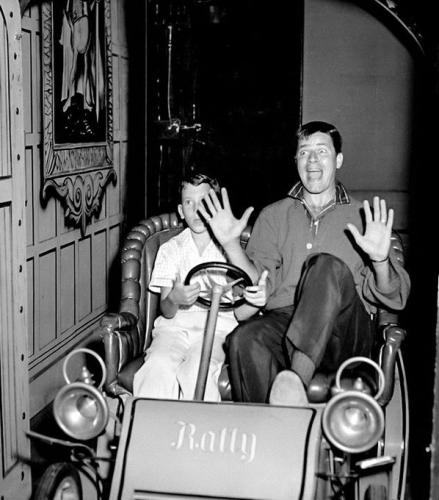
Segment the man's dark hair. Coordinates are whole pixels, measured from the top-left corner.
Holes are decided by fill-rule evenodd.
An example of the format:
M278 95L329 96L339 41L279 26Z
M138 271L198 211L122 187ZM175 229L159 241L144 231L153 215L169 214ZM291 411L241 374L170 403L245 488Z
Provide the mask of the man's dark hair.
M217 179L210 177L203 173L194 171L191 171L185 175L182 180L180 184L180 195L182 191L185 184L190 184L196 186L206 183L217 193L221 192L220 191L220 186Z
M342 140L341 136L339 132L335 126L329 123L321 121L311 121L301 126L298 130L296 136L297 142L303 138L307 138L313 134L317 132L328 134L331 138L333 142L334 147L336 154L341 153L342 147Z

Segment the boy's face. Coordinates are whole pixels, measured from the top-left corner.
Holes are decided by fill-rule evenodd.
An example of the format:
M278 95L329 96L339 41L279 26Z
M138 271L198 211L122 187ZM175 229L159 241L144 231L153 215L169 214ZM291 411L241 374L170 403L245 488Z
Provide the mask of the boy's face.
M200 205L204 196L209 192L211 188L209 184L205 183L195 186L191 184L185 183L181 193L181 204L178 205L178 211L182 219L184 219L192 232L199 234L208 230L198 211Z

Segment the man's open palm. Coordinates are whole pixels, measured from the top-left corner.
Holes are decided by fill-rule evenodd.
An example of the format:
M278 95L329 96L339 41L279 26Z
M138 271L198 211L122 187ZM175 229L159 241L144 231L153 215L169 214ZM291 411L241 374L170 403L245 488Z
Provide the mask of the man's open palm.
M354 225L349 223L347 226L359 247L369 256L372 261L382 261L388 258L390 247L394 213L392 208L387 211L385 200L379 199L379 197L374 197L373 202L373 214L368 201L363 202L366 226L363 236Z

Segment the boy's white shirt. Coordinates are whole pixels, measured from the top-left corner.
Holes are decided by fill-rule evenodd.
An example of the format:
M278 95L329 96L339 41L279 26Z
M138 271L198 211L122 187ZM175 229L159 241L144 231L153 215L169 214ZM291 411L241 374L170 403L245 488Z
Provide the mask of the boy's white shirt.
M188 273L192 268L201 263L214 261L227 262L222 250L211 240L201 255L193 239L192 234L189 228L185 228L183 231L160 246L158 251L151 276L149 287L150 291L160 293L162 287L172 287L179 273L183 283ZM178 312L195 311L206 311L205 307L195 304L189 307L180 307ZM225 283L224 279L220 274L215 276L210 274L216 282ZM200 284L202 290L206 290L207 286L201 277L196 279ZM234 312L228 311L228 315Z

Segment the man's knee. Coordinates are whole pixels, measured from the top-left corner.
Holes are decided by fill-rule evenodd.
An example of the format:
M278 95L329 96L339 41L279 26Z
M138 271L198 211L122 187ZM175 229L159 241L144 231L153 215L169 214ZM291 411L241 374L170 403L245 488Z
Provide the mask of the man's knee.
M229 353L237 353L243 349L247 349L250 344L254 341L257 335L257 330L248 323L243 323L237 327L227 336L226 341L226 348Z
M326 253L317 253L309 256L306 261L308 265L328 267L333 267L336 269L348 268L347 267L346 263L340 258L332 254Z
M257 358L275 350L284 334L284 330L278 331L268 324L262 318L253 318L253 319L238 326L226 339L226 350L230 356L242 359Z
M305 268L309 272L327 275L334 275L344 279L345 278L351 279L353 282L353 276L347 264L340 258L334 255L326 253L316 253L309 256L305 263Z

